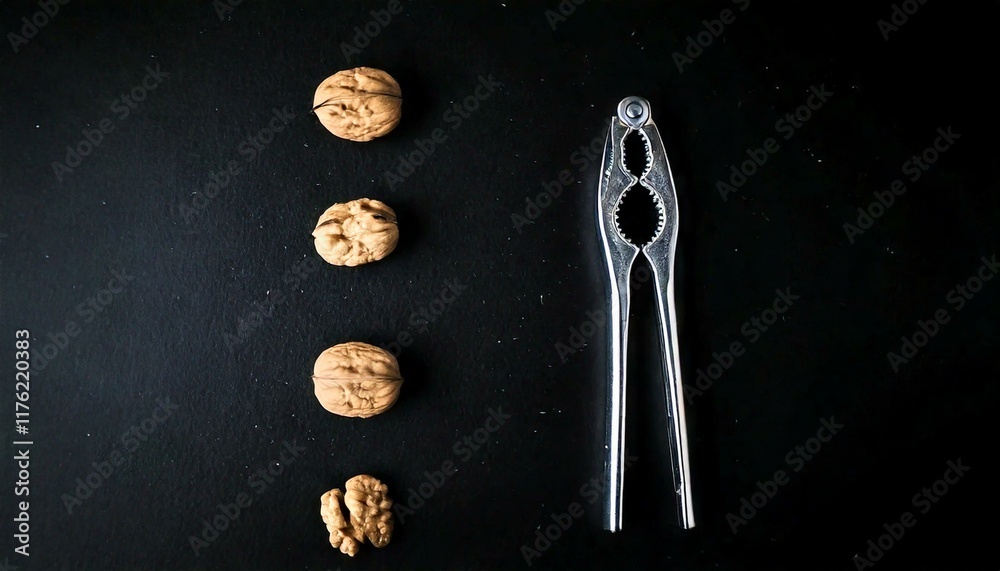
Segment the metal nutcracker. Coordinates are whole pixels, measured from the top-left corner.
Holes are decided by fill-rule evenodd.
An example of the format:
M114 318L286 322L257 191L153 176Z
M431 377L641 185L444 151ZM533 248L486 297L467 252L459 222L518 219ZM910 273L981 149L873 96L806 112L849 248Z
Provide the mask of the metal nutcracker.
M613 532L622 529L623 482L625 454L626 378L631 267L641 251L649 261L655 287L664 374L665 407L668 421L669 452L676 505L676 521L683 530L694 526L687 440L674 297L673 265L678 231L678 212L674 182L660 135L651 117L650 105L645 99L633 96L621 100L611 122L603 156L603 168L597 203L599 228L604 248L610 282L608 291L610 346L605 479L604 527ZM617 222L617 211L623 197L637 185L654 196L660 216L656 234L648 244L637 246L624 236ZM627 135L637 133L645 143L646 168L638 178L630 173L624 162L624 142Z

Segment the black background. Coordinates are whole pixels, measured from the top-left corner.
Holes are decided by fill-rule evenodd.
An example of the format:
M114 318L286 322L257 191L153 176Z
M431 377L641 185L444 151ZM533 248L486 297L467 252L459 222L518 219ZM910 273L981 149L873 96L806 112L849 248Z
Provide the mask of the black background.
M16 52L7 41L0 52L0 158L3 369L7 371L0 511L1 561L21 569L524 569L522 545L545 548L531 568L846 569L906 510L918 520L875 564L875 569L996 569L993 423L997 409L997 281L991 281L959 311L945 297L997 252L995 2L964 6L930 0L885 40L876 23L894 12L888 0L857 9L834 3L775 6L752 0L743 12L736 3L584 3L553 27L545 13L558 3L410 3L348 60L341 49L386 3L245 3L220 16L211 1L135 7L69 3ZM658 407L651 287L635 292L629 448L637 460L628 473L623 533L603 533L599 504L588 504L580 488L602 473L606 328L598 327L585 346L561 357L557 349L604 304L604 278L593 213L598 165L573 153L606 133L604 123L623 96L646 96L665 141L679 194L681 228L676 271L683 367L688 384L735 340L747 351L688 407L697 528L675 530ZM330 345L355 339L387 346L405 331L414 339L399 355L406 384L394 410L366 421L335 417L317 405L309 377L315 356ZM399 526L389 547L346 558L328 546L318 496L360 472L378 475L401 503L449 459L460 469ZM398 79L404 94L403 121L387 138L364 144L337 140L309 113L314 89L327 75L359 64L380 67ZM384 199L400 214L401 246L384 261L353 269L316 264L310 231L326 206L361 197ZM29 328L36 352L58 339L72 320L80 329L44 366L33 356L31 395L30 559L13 553L14 534L14 331ZM842 227L904 175L902 165L950 126L962 137L852 244ZM253 472L276 462L286 441L306 449L197 557L188 540L250 484ZM70 514L63 498L123 444L122 435L154 414L160 397L179 406ZM772 135L781 147L737 192L722 200L715 183ZM940 308L951 318L916 356L894 373L887 356ZM393 187L383 175L440 126L449 136L405 181ZM60 182L51 167L107 116L116 128ZM734 534L727 517L782 468L791 480ZM727 7L737 16L682 72L672 56ZM924 515L910 500L958 459L972 469ZM786 288L801 298L754 343L740 329ZM775 122L807 101L811 85L834 93L788 141L775 132ZM141 83L148 65L170 74L123 120L110 109L117 98ZM844 426L798 473L785 460L831 417ZM239 147L283 107L296 116L251 162ZM564 169L575 180L526 226L512 220ZM455 129L444 113L473 93L481 75L503 84ZM483 427L493 408L511 416L466 462L453 445ZM106 288L114 270L135 276L89 323L77 307ZM410 317L439 298L449 279L467 288L431 324L417 329ZM549 546L535 539L575 501L585 513ZM18 33L39 5L3 2L3 32ZM208 200L205 185L233 159L242 171ZM226 344L245 321L243 341Z

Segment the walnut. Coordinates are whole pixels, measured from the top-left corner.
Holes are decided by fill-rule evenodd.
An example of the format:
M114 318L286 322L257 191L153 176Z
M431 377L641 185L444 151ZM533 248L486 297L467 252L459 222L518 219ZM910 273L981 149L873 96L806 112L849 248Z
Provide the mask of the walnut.
M341 416L367 418L388 410L397 401L403 381L396 358L385 349L359 342L350 342L331 347L322 353L315 363L313 377L315 394L321 405L328 411Z
M374 477L362 474L352 478L345 483L346 497L339 488L328 491L321 498L321 515L330 533L330 544L353 558L366 538L377 548L385 547L390 541L394 525L392 510L393 502L387 495L388 490L387 486ZM340 503L341 499L345 503L350 514L350 521L345 520Z
M350 513L351 524L356 530L360 530L375 547L382 548L390 542L394 524L392 511L393 501L389 499L387 486L372 476L366 475L358 475L347 481L345 485L346 490L345 503Z
M341 266L355 266L382 259L392 252L398 243L399 233L395 212L381 201L362 198L345 203L334 204L322 214L312 234L315 238L314 244L319 255L330 264Z
M343 497L342 492L338 489L334 489L325 493L321 498L321 516L330 534L329 540L332 546L352 557L357 554L361 544L364 540L364 535L353 528L345 519L342 512L340 503Z
M400 121L402 100L400 86L388 73L374 68L359 67L353 69L341 71L329 77L320 84L315 92L313 109L322 124L334 135L349 140L363 142L385 135L394 129Z

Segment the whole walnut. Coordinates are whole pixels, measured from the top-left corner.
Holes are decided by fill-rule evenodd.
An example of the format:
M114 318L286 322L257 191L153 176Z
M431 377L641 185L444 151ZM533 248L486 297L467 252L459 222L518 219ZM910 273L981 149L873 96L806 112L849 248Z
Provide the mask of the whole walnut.
M327 411L341 416L367 418L381 413L392 407L398 398L403 381L396 358L387 351L375 346L359 342L350 342L331 347L322 353L315 363L313 376L315 396Z
M373 476L362 474L349 479L345 485L346 495L339 489L330 490L321 497L321 516L330 534L329 540L332 546L352 557L356 554L366 538L377 548L385 547L390 541L394 527L392 508L394 502L388 498L388 487ZM343 499L351 516L349 520L345 518L340 503Z
M395 213L392 208L380 201L365 198L343 203L334 204L321 215L313 232L315 248L320 256L330 264L341 266L355 266L382 259L394 250L398 242L399 232Z
M323 125L336 136L353 141L364 142L385 135L394 129L400 121L402 100L400 86L387 72L365 66L338 72L324 80L318 87L314 96L313 110Z

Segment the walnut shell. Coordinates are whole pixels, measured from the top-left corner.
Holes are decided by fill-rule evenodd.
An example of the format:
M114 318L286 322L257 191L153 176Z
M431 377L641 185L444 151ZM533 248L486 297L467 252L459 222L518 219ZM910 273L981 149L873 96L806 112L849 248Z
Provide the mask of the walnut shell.
M395 212L381 201L363 198L344 203L338 203L331 206L321 215L313 232L314 244L318 254L330 264L341 266L355 266L382 259L392 252L398 243L399 233Z
M336 136L353 141L364 142L387 134L398 125L401 115L401 91L397 82L387 73L376 68L359 67L338 72L324 80L318 87L314 96L313 110L323 125Z
M385 547L390 541L394 527L392 508L394 502L388 498L388 487L372 476L363 474L353 477L345 483L346 496L338 489L329 490L321 498L321 515L330 533L330 544L353 558L366 538L377 548ZM350 520L345 519L340 503L342 499L350 513Z
M390 352L375 346L358 342L350 342L331 347L322 353L315 363L313 376L315 396L327 411L341 416L367 418L386 411L397 401L403 380L401 376L396 358Z

